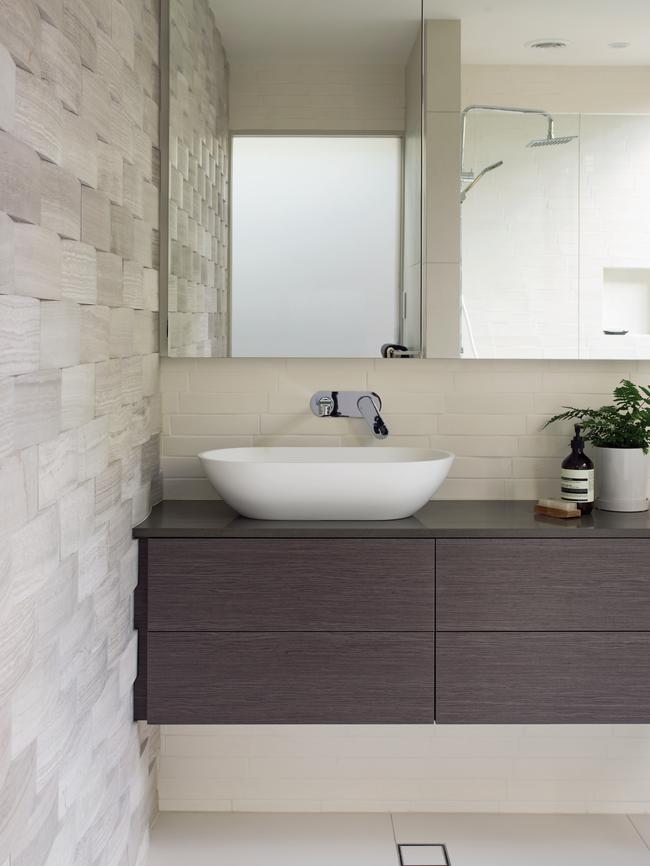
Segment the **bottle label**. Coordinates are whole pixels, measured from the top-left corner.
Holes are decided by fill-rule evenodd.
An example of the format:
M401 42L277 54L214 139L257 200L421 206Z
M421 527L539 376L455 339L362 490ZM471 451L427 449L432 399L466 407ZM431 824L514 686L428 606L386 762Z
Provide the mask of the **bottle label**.
M582 470L562 469L561 478L561 500L580 503L589 503L594 501L594 469Z

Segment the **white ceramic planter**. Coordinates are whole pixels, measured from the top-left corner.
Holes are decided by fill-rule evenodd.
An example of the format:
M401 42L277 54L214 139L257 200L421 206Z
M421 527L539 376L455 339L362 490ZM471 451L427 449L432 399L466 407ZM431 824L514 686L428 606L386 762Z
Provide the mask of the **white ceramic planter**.
M618 512L640 512L648 510L648 475L650 463L650 455L645 455L642 449L602 448L594 447L592 450L595 464L596 498L596 506L602 510Z

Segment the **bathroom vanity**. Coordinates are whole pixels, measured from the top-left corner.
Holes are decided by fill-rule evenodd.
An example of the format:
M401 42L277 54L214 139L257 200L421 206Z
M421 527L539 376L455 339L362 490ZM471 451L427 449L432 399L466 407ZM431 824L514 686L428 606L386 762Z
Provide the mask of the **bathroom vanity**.
M529 502L431 502L412 518L389 522L257 521L241 518L222 502L164 502L133 532L140 541L140 578L136 596L136 626L139 632L139 673L136 685L136 718L165 724L456 723L647 723L650 719L650 520L647 513L627 515L599 512L575 522L535 518Z

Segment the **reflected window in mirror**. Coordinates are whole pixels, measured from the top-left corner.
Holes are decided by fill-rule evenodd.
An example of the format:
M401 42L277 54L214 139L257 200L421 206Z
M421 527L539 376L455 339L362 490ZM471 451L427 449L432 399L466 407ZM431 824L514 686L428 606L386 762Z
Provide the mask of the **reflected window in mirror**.
M296 0L162 0L162 131L163 191L161 230L161 352L172 357L380 357L384 344L418 357L422 346L422 0L349 0L345 3L306 3Z
M401 209L403 165L401 136L277 136L234 136L232 140L231 329L231 354L235 357L267 356L294 357L378 357L383 343L400 342Z

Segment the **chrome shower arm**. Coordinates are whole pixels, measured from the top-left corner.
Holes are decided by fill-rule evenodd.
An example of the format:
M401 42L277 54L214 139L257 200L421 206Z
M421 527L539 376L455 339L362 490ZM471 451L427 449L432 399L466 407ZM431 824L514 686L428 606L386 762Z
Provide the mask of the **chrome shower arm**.
M545 117L548 123L548 131L549 137L553 137L553 116L547 111L540 109L521 108L502 106L495 106L477 104L466 107L461 114L462 118L461 137L461 173L464 169L464 158L467 115L471 112L490 112L511 113L523 115L535 115Z

